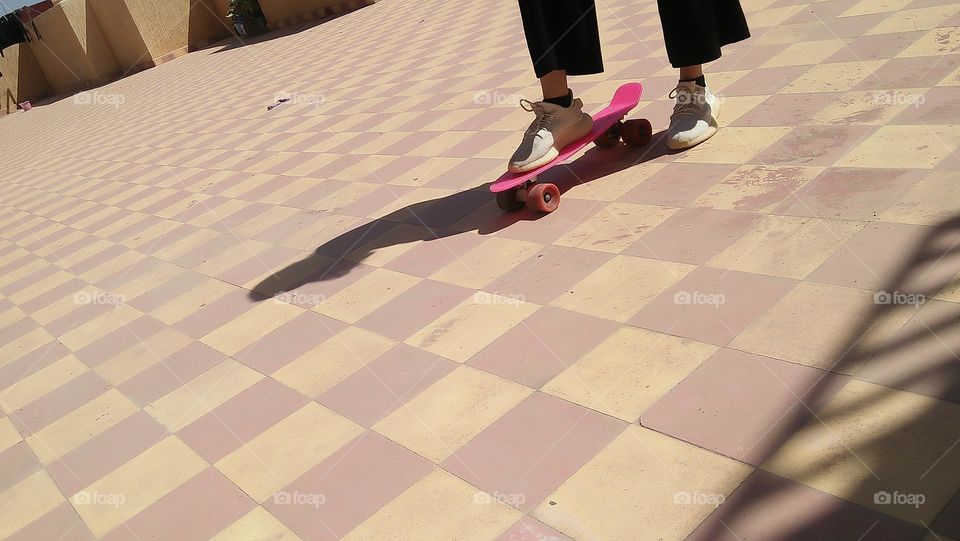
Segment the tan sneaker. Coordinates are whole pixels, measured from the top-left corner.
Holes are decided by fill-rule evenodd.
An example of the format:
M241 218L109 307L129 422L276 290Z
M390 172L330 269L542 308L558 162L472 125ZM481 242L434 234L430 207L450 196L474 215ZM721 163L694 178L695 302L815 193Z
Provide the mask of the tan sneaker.
M536 117L527 130L520 145L509 161L508 172L521 173L535 169L553 160L565 146L589 133L593 126L593 118L582 111L583 105L581 99L575 99L569 108L546 102L533 102L523 99L520 103L523 109L534 113Z
M717 132L720 101L705 87L699 86L694 81L680 82L669 96L676 99L676 103L669 126L667 144L670 149L676 150L685 149L696 145L713 136Z

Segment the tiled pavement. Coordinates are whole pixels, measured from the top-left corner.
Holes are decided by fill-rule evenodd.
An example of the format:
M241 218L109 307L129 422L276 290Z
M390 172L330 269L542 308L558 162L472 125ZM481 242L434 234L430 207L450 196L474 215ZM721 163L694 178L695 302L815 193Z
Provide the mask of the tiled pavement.
M659 139L646 149L593 150L548 176L568 190L558 213L501 215L484 185L498 175L528 117L514 106L517 95L536 95L513 1L386 0L331 22L250 46L202 51L95 90L84 105L69 98L0 120L4 157L0 203L0 537L14 539L271 539L884 540L960 540L960 288L957 283L960 230L960 3L938 0L745 1L754 37L709 67L708 81L724 100L721 133L698 149L668 155ZM675 75L666 63L654 2L600 1L607 73L578 80L575 88L593 111L624 81L642 80L647 88L638 113L663 128ZM265 108L282 91L296 98L269 112Z

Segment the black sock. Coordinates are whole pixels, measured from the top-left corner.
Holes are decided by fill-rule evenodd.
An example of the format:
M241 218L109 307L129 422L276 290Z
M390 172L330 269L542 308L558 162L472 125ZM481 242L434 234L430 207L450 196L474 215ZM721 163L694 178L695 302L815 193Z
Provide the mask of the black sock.
M695 81L696 84L700 86L706 88L705 77L706 76L702 75L694 79L680 79L680 82L686 82Z
M572 90L568 89L568 93L564 96L560 97L544 99L545 102L560 106L566 108L571 106L573 101L573 95Z

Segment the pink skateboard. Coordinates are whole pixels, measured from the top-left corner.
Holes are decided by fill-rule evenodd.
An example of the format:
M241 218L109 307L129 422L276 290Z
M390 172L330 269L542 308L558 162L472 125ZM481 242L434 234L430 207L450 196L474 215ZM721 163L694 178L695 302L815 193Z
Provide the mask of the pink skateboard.
M591 132L566 146L554 160L536 169L522 173L505 173L490 186L490 190L497 194L497 204L501 209L510 212L522 209L525 205L542 212L551 212L559 206L560 192L556 185L548 183L537 184L538 175L565 161L592 141L597 145L603 147L610 147L618 144L621 139L628 144L635 146L641 146L648 143L652 134L652 127L646 119L622 121L626 114L638 104L642 93L642 85L638 83L626 83L618 88L608 106L593 115L594 124Z

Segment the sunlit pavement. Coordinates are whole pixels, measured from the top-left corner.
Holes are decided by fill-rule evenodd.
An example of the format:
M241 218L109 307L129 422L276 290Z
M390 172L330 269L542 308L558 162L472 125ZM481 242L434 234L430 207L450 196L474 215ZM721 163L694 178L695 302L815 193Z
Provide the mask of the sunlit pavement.
M708 67L707 82L723 100L719 135L686 153L666 154L661 137L643 149L594 150L545 176L566 190L554 214L501 214L485 185L498 177L529 119L516 100L538 97L514 1L386 0L336 20L247 46L207 49L83 94L0 119L4 159L0 194L0 539L302 539L857 540L960 540L960 265L960 3L931 0L792 2L746 1L753 37ZM574 82L589 111L599 109L622 82L642 81L645 97L632 116L666 127L676 75L665 60L655 2L600 1L606 72Z

